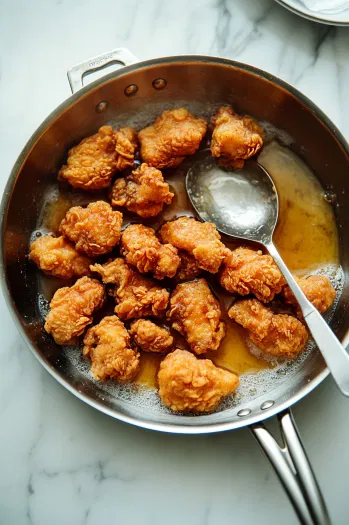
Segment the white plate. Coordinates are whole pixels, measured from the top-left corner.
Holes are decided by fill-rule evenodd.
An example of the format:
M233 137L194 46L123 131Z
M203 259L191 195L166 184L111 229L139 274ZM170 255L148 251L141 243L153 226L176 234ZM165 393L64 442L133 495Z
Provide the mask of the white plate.
M309 10L301 1L297 0L276 0L278 3L291 11L303 17L319 23L342 26L349 26L349 8L339 14L331 14L316 12Z

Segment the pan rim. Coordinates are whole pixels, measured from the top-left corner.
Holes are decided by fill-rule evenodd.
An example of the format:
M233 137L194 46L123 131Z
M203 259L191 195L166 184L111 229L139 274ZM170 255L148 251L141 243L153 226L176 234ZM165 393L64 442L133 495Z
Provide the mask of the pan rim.
M5 186L0 206L0 251L1 255L0 264L0 278L4 297L19 332L29 348L39 362L58 382L79 399L99 411L116 419L147 429L178 434L203 434L226 431L247 426L269 418L293 405L317 387L329 374L329 370L326 368L283 403L277 403L263 413L253 414L239 420L219 423L210 423L192 426L187 424L159 423L146 420L141 420L134 416L127 415L110 408L80 392L74 387L43 359L29 338L21 322L15 306L12 300L7 281L4 262L4 238L7 213L16 179L29 153L46 130L60 114L88 93L116 78L145 67L175 63L193 63L198 62L229 66L234 68L243 70L276 84L298 99L328 128L349 158L349 145L343 135L323 111L319 108L306 96L288 83L265 71L250 65L224 58L202 55L177 55L142 61L122 68L97 79L70 96L52 111L34 132L25 145L15 162ZM348 342L348 331L342 343ZM206 416L196 416L201 418Z

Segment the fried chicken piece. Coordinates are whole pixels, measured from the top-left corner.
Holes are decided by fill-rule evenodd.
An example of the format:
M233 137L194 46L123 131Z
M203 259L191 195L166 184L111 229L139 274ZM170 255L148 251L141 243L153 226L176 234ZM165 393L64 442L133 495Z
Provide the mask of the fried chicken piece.
M98 133L84 139L76 146L69 150L68 155L67 164L62 166L58 174L58 179L67 181L74 187L86 190L95 190L105 188L109 185L112 176L116 169L115 137L114 132L110 126L104 126L99 129Z
M58 174L58 179L67 181L74 187L86 190L98 190L108 187L113 174L117 171L133 165L135 151L137 144L137 134L132 128L128 127L122 128L116 132L109 126L104 126L99 129L98 133L82 140L78 145L69 150L68 155L67 164L62 166Z
M63 237L54 237L51 235L45 235L35 240L30 246L30 259L42 270L47 274L63 279L69 279L74 276L81 277L90 274L89 266L92 261L87 257L78 253L72 244L68 240Z
M306 296L319 312L322 313L326 312L332 305L336 296L336 292L327 277L323 276L311 276L309 277L300 279L296 278L297 282ZM299 318L303 317L297 301L294 296L289 287L285 286L282 291L286 302L287 303L295 307Z
M219 303L212 293L205 279L198 279L198 280L186 283L179 284L172 293L170 299L170 308L168 314L168 318L173 322L172 327L181 333L187 341L192 351L197 354L201 354L218 349L222 340L225 335L225 324L221 319L221 309Z
M211 152L213 157L220 157L220 165L228 165L237 168L242 168L244 164L244 159L247 159L256 154L261 148L263 144L263 131L257 122L252 118L248 116L241 116L237 114L229 107L221 107L216 114L211 120L213 131L211 145Z
M232 393L239 386L239 378L234 374L215 366L211 360L207 359L199 359L189 352L185 350L178 349L167 355L161 363L158 374L159 390L159 394L163 403L172 410L177 411L202 412L210 412L217 408L223 397Z
M198 222L195 218L181 217L173 221L164 224L158 232L160 240L164 243L170 243L178 249L183 250L193 255L199 268L213 273L217 273L222 262L230 252L220 240L220 236L216 229L216 227L213 223L205 222Z
M140 151L142 160L151 166L158 168L172 168L176 167L183 161L186 156L194 154L199 147L200 143L206 132L207 128L207 122L202 118L196 118L183 108L165 111L155 120L154 124L141 130L138 135L141 147Z
M181 260L179 267L175 276L175 281L178 282L190 281L195 279L201 272L201 269L199 268L194 256L183 251L180 251L178 254Z
M229 309L228 313L229 317L248 330L250 339L255 345L263 351L268 354L290 358L296 357L303 349L308 339L308 333L305 327L298 319L286 314L275 314L267 307L255 299L246 299L236 303Z
M135 213L144 218L154 217L162 211L164 204L170 204L174 196L170 191L169 186L164 180L161 171L149 166L145 162L127 177L117 179L114 184L112 189L111 200L113 206L118 206L125 207L130 211Z
M85 209L79 206L70 208L60 225L60 232L76 244L76 249L87 254L91 257L95 257L110 252L120 240L122 223L122 214L117 211L113 211L110 205L103 201L91 202Z
M45 327L46 332L52 335L56 343L62 345L71 343L74 338L82 334L87 326L92 323L92 314L103 305L105 295L104 292L104 286L96 280L88 277L82 277L71 287L64 287L57 290L52 299L50 305L50 312L46 318Z
M134 341L140 349L146 352L165 353L173 346L173 338L167 328L161 327L149 320L144 319L140 319L132 322L130 330L130 333Z
M159 317L163 316L167 307L169 298L169 292L164 288L157 285L154 280L142 276L130 268L128 264L121 258L117 258L109 261L104 265L99 264L91 265L90 270L100 274L104 283L111 283L116 285L115 289L112 293L117 303L115 311L121 319L128 320L128 319L152 316Z
M219 281L222 287L232 293L238 293L242 295L254 294L261 302L268 302L272 301L275 295L281 292L285 282L281 272L270 255L263 255L260 250L254 250L247 248L240 247L231 252L224 262L223 267L219 275Z
M180 261L177 249L170 244L161 244L157 238L153 229L141 224L132 224L124 230L121 240L121 253L125 258L127 263L137 268L140 273L152 272L155 278L160 279L167 277L171 278L176 274Z
M119 320L117 316L109 316L103 318L101 322L97 325L89 328L84 338L84 343L83 354L90 357L92 364L91 370L95 379L104 381L108 378L113 378L120 382L125 382L132 381L138 372L140 367L139 353L130 347L130 336L123 323Z

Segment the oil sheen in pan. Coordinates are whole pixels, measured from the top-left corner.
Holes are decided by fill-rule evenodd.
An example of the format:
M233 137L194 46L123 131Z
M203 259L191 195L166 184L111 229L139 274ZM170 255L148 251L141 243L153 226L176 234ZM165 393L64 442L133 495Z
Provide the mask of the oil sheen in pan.
M275 236L276 243L283 257L295 274L300 276L314 274L327 275L336 289L338 301L343 285L343 274L338 261L338 235L332 208L324 198L324 190L307 166L287 147L292 141L291 137L267 124L263 124L266 133L266 144L258 159L272 175L278 188L280 199L280 220ZM228 320L228 333L218 352L209 356L219 365L240 374L241 384L235 395L225 400L222 408L230 408L241 404L266 393L284 381L285 377L297 372L309 355L312 348L311 342L299 358L291 361L279 362L275 360L257 359L258 349L247 346L244 331ZM142 354L142 366L136 385L119 385L113 381L102 383L94 381L90 373L90 363L82 357L80 347L62 347L62 354L88 381L93 381L101 396L117 397L148 409L167 411L160 401L155 388L155 378L160 358L151 354ZM106 193L96 196L73 192L59 193L56 185L47 193L47 204L38 225L41 232L56 231L60 220L70 206L106 197ZM176 196L172 205L165 208L161 215L145 223L157 228L164 222L180 215L195 215L185 192L184 181L185 173L193 159L187 159L178 169L166 171L165 177L174 190ZM56 288L63 285L55 279L40 276L41 293L38 299L43 318L47 313L48 302ZM154 107L148 115L135 116L134 122L129 115L127 122L139 128L153 119ZM220 292L219 296L224 312L231 302L231 295ZM198 106L192 107L182 103L195 113L207 116ZM125 222L138 220L135 216L125 213ZM327 315L330 320L335 309L335 304ZM126 122L120 119L112 125L122 125ZM163 107L154 114L159 114Z

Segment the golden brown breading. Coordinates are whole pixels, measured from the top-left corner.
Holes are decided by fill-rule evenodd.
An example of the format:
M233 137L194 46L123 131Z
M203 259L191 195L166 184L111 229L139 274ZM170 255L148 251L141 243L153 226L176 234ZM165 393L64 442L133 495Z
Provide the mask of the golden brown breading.
M98 380L105 380L108 378L113 378L120 382L132 381L139 370L140 364L139 357L139 353L130 347L130 336L123 323L119 320L117 316L109 316L103 318L101 322L97 325L89 328L84 338L84 343L83 354L90 357L92 364L91 370L94 377Z
M155 281L142 276L130 268L122 257L108 261L105 265L97 264L90 266L91 271L98 272L102 277L103 283L111 283L117 285L113 294L117 304L115 311L121 319L128 320L128 319L152 316L159 317L163 316L167 307L169 298L169 292L165 289L157 285Z
M209 412L217 408L223 397L232 393L239 386L239 378L234 374L217 367L208 359L199 359L189 352L184 350L178 349L167 355L160 365L160 369L158 373L159 391L161 399L166 406L172 410L176 411Z
M98 133L84 139L76 146L69 150L68 155L67 164L62 166L58 174L58 180L67 180L72 186L86 190L93 190L105 188L109 185L112 176L116 169L115 142L114 132L110 126L104 126L99 129Z
M186 156L194 154L199 147L200 143L206 132L207 128L207 122L202 118L196 118L183 108L165 111L155 120L154 124L141 130L138 135L141 147L140 151L142 160L151 166L158 168L172 168L177 166L183 161Z
M168 329L159 326L149 320L144 319L140 319L132 322L130 330L130 333L134 341L141 350L148 352L166 352L173 346L173 338Z
M217 240L210 241L206 241L198 242L197 246L192 252L197 263L198 267L211 273L217 273L222 263L225 259L228 253L228 252L225 246L221 241Z
M35 240L30 246L30 259L42 270L47 274L63 279L69 279L75 276L81 277L90 273L89 266L92 261L87 257L78 253L72 244L68 240L63 237L54 237L51 235L45 235Z
M216 227L213 223L205 222L198 222L195 218L181 217L163 225L158 232L160 240L164 243L170 243L178 249L183 250L193 255L199 268L214 273L218 272L220 265L230 252L220 240L220 236L216 229Z
M303 349L308 339L308 332L302 323L297 319L289 315L283 314L275 314L267 307L255 299L248 299L237 302L229 309L228 313L229 317L248 330L251 341L264 352L268 354L290 358L296 357Z
M126 228L122 234L121 243L121 253L125 258L127 263L137 268L140 273L152 272L155 278L160 279L167 277L171 278L176 274L180 261L177 249L170 244L161 244L157 238L153 229L141 224L132 224Z
M52 335L56 343L62 345L71 343L72 339L82 334L87 326L92 323L92 316L95 310L99 309L103 305L104 299L104 286L96 280L88 277L82 277L71 287L64 287L57 290L52 299L50 305L50 311L46 319L45 326L45 330Z
M116 171L121 171L129 167L133 166L135 154L137 148L138 142L137 133L131 126L126 126L114 132L115 140L116 164Z
M85 209L79 206L70 208L60 225L60 232L76 244L76 249L85 253L91 257L95 257L110 252L120 240L122 223L122 214L117 211L113 211L110 205L103 201L91 202Z
M285 281L279 269L270 255L263 255L260 250L254 250L247 248L240 247L231 252L225 260L221 271L219 275L219 281L222 287L232 293L238 293L242 295L254 294L257 298L263 302L270 302L276 294L280 293L285 283Z
M336 296L336 292L327 277L323 276L311 276L303 279L295 278L304 293L309 300L321 314L325 312L332 306ZM289 287L285 286L283 289L283 293L286 303L290 304L296 308L298 317L302 319L302 313L294 296Z
M201 269L199 268L194 256L190 254L180 250L178 254L181 260L179 267L175 276L175 281L178 282L189 281L193 280L201 273Z
M221 107L211 121L213 131L211 145L211 152L214 157L219 157L221 165L229 165L236 168L242 168L244 164L244 159L247 159L256 154L261 148L263 144L263 131L257 122L252 118L248 116L241 116L237 114L229 107Z
M218 349L222 340L225 335L225 324L221 319L221 309L219 303L212 293L205 279L199 279L195 281L179 284L172 293L170 299L170 308L168 314L168 318L173 322L172 327L181 333L187 341L192 351L197 354L201 354Z
M122 206L144 218L154 217L161 212L164 204L170 204L174 195L170 191L169 186L164 180L161 171L149 166L145 162L125 178L120 178L116 180L112 188L111 201L113 206Z
M135 151L137 144L137 134L132 128L126 127L114 132L110 126L104 126L99 129L98 133L84 139L76 146L69 150L68 155L67 164L62 166L58 174L58 179L67 181L74 187L86 190L96 190L105 188L109 186L112 175L117 171L133 165Z

